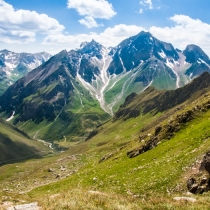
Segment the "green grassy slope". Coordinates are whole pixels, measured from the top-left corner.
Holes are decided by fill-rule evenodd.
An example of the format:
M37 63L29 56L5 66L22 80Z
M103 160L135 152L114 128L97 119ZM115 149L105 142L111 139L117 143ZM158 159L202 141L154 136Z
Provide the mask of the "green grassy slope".
M43 144L36 141L34 141L28 138L28 136L13 126L7 123L2 120L0 120L0 165L7 164L7 163L16 162L32 158L38 158L42 157L50 152L49 148L44 146Z
M143 93L139 95L135 94L132 94L126 98L125 102L116 113L115 116L117 119L122 118L126 119L131 117L135 117L141 114L145 114L153 111L154 113L163 112L185 102L189 104L194 100L195 100L210 90L209 84L210 82L210 73L204 73L199 77L195 79L190 83L183 87L175 90L167 91L165 90L159 91L152 87L147 88Z
M40 199L40 204L52 206L44 201L49 197L42 198L39 196L48 191L50 195L60 193L59 199L60 203L65 200L71 206L72 204L68 200L72 194L72 189L78 188L85 193L89 190L93 190L107 193L109 195L114 194L133 197L132 205L138 203L138 207L149 209L208 209L209 193L201 197L197 196L198 204L182 203L173 203L173 197L178 195L182 196L187 192L186 181L192 169L197 162L202 159L202 155L210 148L210 143L208 140L210 136L209 127L210 111L208 110L195 112L192 120L182 124L180 130L173 135L170 139L166 138L162 139L158 146L136 157L131 159L127 156L127 152L134 148L141 146L143 142L139 142L139 136L146 134L145 141L149 138L149 133L153 134L155 129L153 127L145 131L139 131L145 124L157 122L163 126L167 124L169 119L176 119L177 115L181 115L197 106L202 106L204 104L208 104L210 100L209 95L199 99L199 102L193 104L180 111L168 113L170 117L160 122L158 116L152 117L148 115L130 119L124 122L122 120L117 121L113 124L110 122L104 125L102 131L83 146L82 151L80 146L81 158L83 165L76 174L50 185L39 188L29 194L36 199ZM98 205L106 210L114 208L108 204L108 199ZM107 204L110 208L104 208ZM61 197L65 194L65 199ZM103 162L99 161L104 158ZM141 202L145 200L148 202Z
M0 187L5 188L4 192L0 192L0 196L5 195L10 197L7 201L12 201L16 198L28 201L38 201L39 205L46 209L141 209L209 209L209 193L202 195L186 195L187 190L186 183L187 178L192 174L205 153L210 147L210 134L209 129L210 109L210 93L208 89L204 91L200 90L193 94L182 103L161 112L153 109L146 113L142 112L138 115L134 117L124 118L122 117L108 122L97 128L95 135L87 141L80 144L75 143L71 145L69 150L55 156L37 161L30 161L18 164L18 168L14 168L14 165L6 165L0 168ZM129 158L128 152L137 150L148 143L154 137L158 137L158 144L133 158ZM184 202L177 202L172 199L176 196L189 196L197 199L196 203ZM156 126L161 126L162 130L155 136ZM132 108L131 103L123 106ZM11 181L16 179L16 184ZM187 113L191 113L188 117Z

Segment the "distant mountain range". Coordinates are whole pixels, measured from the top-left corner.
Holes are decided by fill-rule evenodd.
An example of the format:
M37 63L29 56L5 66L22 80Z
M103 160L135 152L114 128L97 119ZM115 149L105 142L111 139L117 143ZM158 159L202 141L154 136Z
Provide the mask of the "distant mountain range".
M4 117L9 117L14 114L13 123L35 137L38 135L46 139L57 139L69 135L74 141L74 136L86 137L93 127L101 123L115 113L128 95L134 92L138 94L150 86L160 90L165 89L170 90L179 88L187 84L194 78L206 71L210 73L210 62L209 57L205 54L201 48L195 45L188 45L184 51L173 48L172 44L160 41L147 32L141 32L137 35L129 38L120 43L116 48L106 48L93 40L89 42L82 43L79 49L68 51L63 51L52 57L47 61L10 86L0 98L1 112Z
M2 93L11 85L17 80L19 79L33 69L39 66L43 63L47 61L51 56L49 53L44 52L31 54L32 53L17 53L6 50L1 50L0 53L0 94Z

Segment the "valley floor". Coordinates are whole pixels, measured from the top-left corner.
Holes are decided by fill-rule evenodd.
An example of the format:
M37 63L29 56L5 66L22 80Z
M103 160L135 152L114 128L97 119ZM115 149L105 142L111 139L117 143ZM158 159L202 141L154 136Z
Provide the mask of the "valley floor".
M154 112L154 110L146 114L140 113L138 116L126 118L113 119L98 127L91 139L82 143L68 142L68 135L61 141L56 142L61 145L69 148L68 150L60 153L49 154L42 158L4 165L0 167L0 209L6 209L6 206L15 206L21 204L37 202L40 209L69 209L73 210L88 209L122 210L153 209L192 209L190 210L200 209L204 210L210 209L210 192L206 192L202 194L192 194L188 192L186 181L193 175L202 177L208 179L210 175L205 171L201 171L200 166L203 159L203 155L210 149L210 132L209 128L210 118L210 93L206 93L201 95L197 94L196 99L186 101L183 103L163 112Z

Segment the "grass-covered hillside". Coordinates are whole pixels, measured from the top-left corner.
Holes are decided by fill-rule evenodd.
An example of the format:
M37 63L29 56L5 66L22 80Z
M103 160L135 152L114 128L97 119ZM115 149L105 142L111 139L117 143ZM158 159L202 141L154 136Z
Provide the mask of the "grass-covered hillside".
M32 140L24 133L18 129L11 125L0 119L0 165L8 164L9 163L22 161L27 159L36 158L40 158L49 153L50 149L47 147L42 144L44 143L40 143L34 140Z
M132 94L125 102L114 118L99 127L90 135L88 140L82 143L74 143L62 142L62 144L68 146L69 150L51 157L8 165L0 167L0 186L3 190L0 194L0 199L2 206L8 201L12 205L29 202L37 202L42 209L114 209L118 210L157 209L209 209L209 191L202 194L189 194L186 182L192 175L201 176L205 180L209 179L208 173L200 170L200 165L203 159L203 155L210 149L210 133L209 129L210 117L210 93L208 87L208 73L182 89L178 89L179 93L171 91L157 91L149 89L150 93L145 95L145 91L142 95ZM185 197L185 200L177 201L177 197ZM186 197L191 198L194 202L186 201ZM135 109L135 115L128 115ZM191 88L191 94L186 93ZM166 109L159 109L164 105Z

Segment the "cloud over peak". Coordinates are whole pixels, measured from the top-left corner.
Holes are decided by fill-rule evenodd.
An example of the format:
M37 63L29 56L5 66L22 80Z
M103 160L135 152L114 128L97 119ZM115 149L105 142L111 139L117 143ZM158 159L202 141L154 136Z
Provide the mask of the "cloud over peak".
M57 46L63 46L64 43L68 43L69 49L75 48L79 46L81 42L87 41L91 41L93 39L99 42L105 46L116 46L121 41L131 36L138 34L140 31L145 30L151 32L154 36L160 40L171 43L177 48L184 50L188 44L195 44L199 46L210 56L210 49L209 45L210 41L210 24L205 23L198 19L194 19L188 16L184 15L175 15L169 18L173 21L174 25L170 27L162 27L152 26L146 29L140 26L136 25L130 25L120 24L113 26L115 27L110 27L106 28L103 32L99 33L80 34L74 35L65 35L61 34L49 35L44 39L43 44L50 45L57 43Z
M189 44L195 44L201 47L204 51L210 55L210 49L209 45L210 41L210 25L206 23L205 23L198 19L194 19L188 16L179 14L181 15L175 15L169 18L174 22L174 26L170 27L162 27L164 28L153 26L150 28L150 32L155 36L161 40L163 40L171 43L176 47L182 49L183 49Z
M137 34L141 31L146 29L139 26L134 25L130 25L121 24L117 25L113 26L115 27L110 27L106 28L103 32L99 33L79 34L74 36L70 35L56 34L58 35L51 35L47 36L43 42L43 44L47 45L51 45L55 43L62 46L64 44L68 44L69 47L68 50L73 48L77 48L81 43L86 41L90 41L93 39L105 46L108 47L112 46L116 46L120 42L129 37Z

